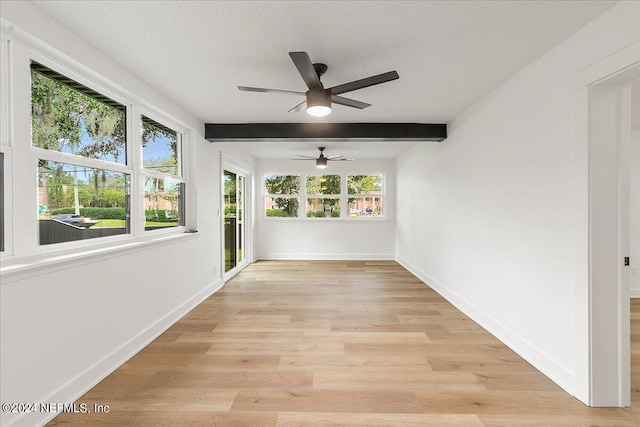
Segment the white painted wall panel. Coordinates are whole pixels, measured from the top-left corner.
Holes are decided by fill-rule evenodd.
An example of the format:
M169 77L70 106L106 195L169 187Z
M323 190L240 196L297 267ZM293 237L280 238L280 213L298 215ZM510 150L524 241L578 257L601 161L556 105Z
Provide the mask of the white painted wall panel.
M395 173L393 160L358 160L351 162L329 162L328 168L321 171L316 168L313 161L306 162L298 161L260 159L257 163L256 186L256 259L393 259L395 246ZM386 196L384 200L385 219L375 220L328 219L324 220L310 219L267 219L263 217L263 204L261 178L264 173L281 173L310 174L327 174L336 173L359 174L372 174L381 173L385 175ZM304 200L300 205L304 210Z

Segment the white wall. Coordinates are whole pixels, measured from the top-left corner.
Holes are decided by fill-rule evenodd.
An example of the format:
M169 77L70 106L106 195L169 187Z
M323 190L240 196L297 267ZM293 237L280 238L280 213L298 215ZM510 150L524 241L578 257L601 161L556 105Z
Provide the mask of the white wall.
M356 160L352 162L330 162L328 168L321 172L325 174L337 173L362 174L385 173L386 198L383 203L387 218L381 220L323 219L265 219L262 207L264 203L262 197L261 178L264 173L304 173L319 174L318 170L313 162L261 159L257 161L256 188L256 259L393 259L395 239L395 173L393 160Z
M576 193L583 193L587 182L576 177L576 171L585 165L576 165L574 130L574 74L639 39L640 17L638 2L621 2L488 95L449 125L449 137L442 145L420 145L403 154L396 162L398 213L396 233L396 256L399 261L510 346L569 392L574 392L576 365L575 278L576 272L575 235L585 231L575 228Z
M640 297L640 82L636 82L632 89L632 110L631 159L631 165L630 169L631 175L631 198L630 203L631 211L630 216L631 224L631 246L630 257L632 270L630 280L631 297Z
M220 206L220 153L223 149L253 167L253 159L240 150L209 143L203 139L204 124L186 111L80 39L28 2L2 2L2 16L6 30L38 45L46 41L45 51L73 67L87 68L110 81L122 91L145 101L191 128L187 165L191 187L186 204L192 209L188 226L197 228L199 232L164 241L56 264L15 274L3 274L0 289L1 402L72 402L193 307L221 286L220 219L215 215ZM56 414L37 413L21 416L3 412L0 421L2 425L38 425Z

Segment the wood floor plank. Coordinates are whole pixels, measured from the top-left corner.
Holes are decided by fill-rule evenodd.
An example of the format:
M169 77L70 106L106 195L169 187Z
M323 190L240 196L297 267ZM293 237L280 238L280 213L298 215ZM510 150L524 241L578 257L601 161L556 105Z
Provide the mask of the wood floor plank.
M412 344L428 344L432 342L425 333L417 332L341 332L337 331L325 332L312 332L305 332L303 339L305 343L325 343L372 344L376 343L401 345Z
M640 426L640 300L631 300L632 408L623 409L589 408L571 396L394 261L260 261L249 266L77 401L110 405L109 413L61 414L48 425L87 426L357 426L519 427Z
M583 415L591 413L597 415L613 414L615 410L596 409L588 407L569 395L563 392L510 391L506 392L501 391L445 392L439 392L416 390L416 395L424 411L430 413L450 413L453 407L456 413L479 414L501 414L530 416L539 414L556 415Z
M232 388L277 387L312 387L313 377L312 373L301 371L206 371L189 369L183 370L161 371L148 380L147 384L148 388L181 388L185 389L200 388Z
M276 426L278 414L265 412L255 413L227 412L207 412L197 411L193 412L183 411L124 411L116 413L112 412L105 414L90 414L83 416L79 414L75 416L64 414L57 417L47 425L52 426L115 427L182 427L186 426L193 427L241 427L256 426L265 427Z
M637 427L639 424L627 417L619 410L613 409L602 415L567 415L559 414L549 415L542 413L529 416L517 415L479 415L479 418L485 427L615 427Z
M232 406L232 411L238 410L243 411L311 412L373 412L396 413L421 413L420 406L414 393L410 391L385 390L381 391L353 390L316 390L308 388L286 389L264 389L244 389L240 390Z
M298 355L284 355L280 360L279 369L284 370L307 370L316 371L329 370L333 371L340 370L372 370L376 371L381 370L391 371L400 370L409 370L432 371L431 367L426 358L419 356L377 356L355 355L341 355L343 354L322 357Z
M371 390L391 389L404 390L419 390L426 389L432 391L487 391L476 376L468 372L441 372L404 369L399 371L380 370L376 371L368 370L364 371L358 370L352 370L348 372L323 370L314 373L313 382L313 389L346 390L356 390L360 389Z
M238 393L238 389L220 389L208 387L200 387L196 384L187 390L182 387L159 387L155 385L132 392L117 400L110 398L110 412L137 411L151 411L155 410L185 412L208 411L229 411Z
M408 414L386 413L333 413L293 412L282 412L278 414L277 427L303 426L308 427L430 427L484 427L483 423L476 415L458 414Z

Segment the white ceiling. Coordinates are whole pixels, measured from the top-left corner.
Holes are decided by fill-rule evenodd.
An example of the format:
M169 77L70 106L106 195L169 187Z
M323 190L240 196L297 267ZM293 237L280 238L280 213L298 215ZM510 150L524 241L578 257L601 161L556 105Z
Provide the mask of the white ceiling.
M398 122L447 123L493 89L615 4L611 1L265 1L258 2L222 1L49 1L34 2L74 32L138 76L167 95L203 121L212 123L329 121L342 122ZM287 113L303 99L293 95L239 92L237 85L304 91L305 85L289 57L288 51L307 51L313 62L324 62L330 67L321 80L328 87L392 70L399 72L399 80L351 92L344 96L373 104L364 111L335 105L332 114L323 119L313 119L305 113ZM257 158L287 158L305 148L312 151L319 143L256 143L243 146ZM411 144L384 143L366 144L339 145L344 153L360 158L395 157Z

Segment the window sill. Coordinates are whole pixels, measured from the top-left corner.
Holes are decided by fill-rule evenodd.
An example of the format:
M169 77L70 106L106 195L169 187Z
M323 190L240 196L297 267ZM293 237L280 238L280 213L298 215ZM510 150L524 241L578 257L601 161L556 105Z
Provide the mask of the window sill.
M184 240L196 237L197 233L181 233L168 235L156 236L104 247L62 252L4 260L0 268L1 286L5 284L48 271L53 271L78 266L84 264L91 263L137 251L148 249L152 247Z
M311 218L285 217L269 217L267 218L260 218L259 221L272 222L283 221L288 222L292 221L301 222L325 222L329 223L338 222L352 223L365 222L388 222L391 220L388 218L375 218L371 217L369 218L365 217L355 218L317 218L309 217Z

